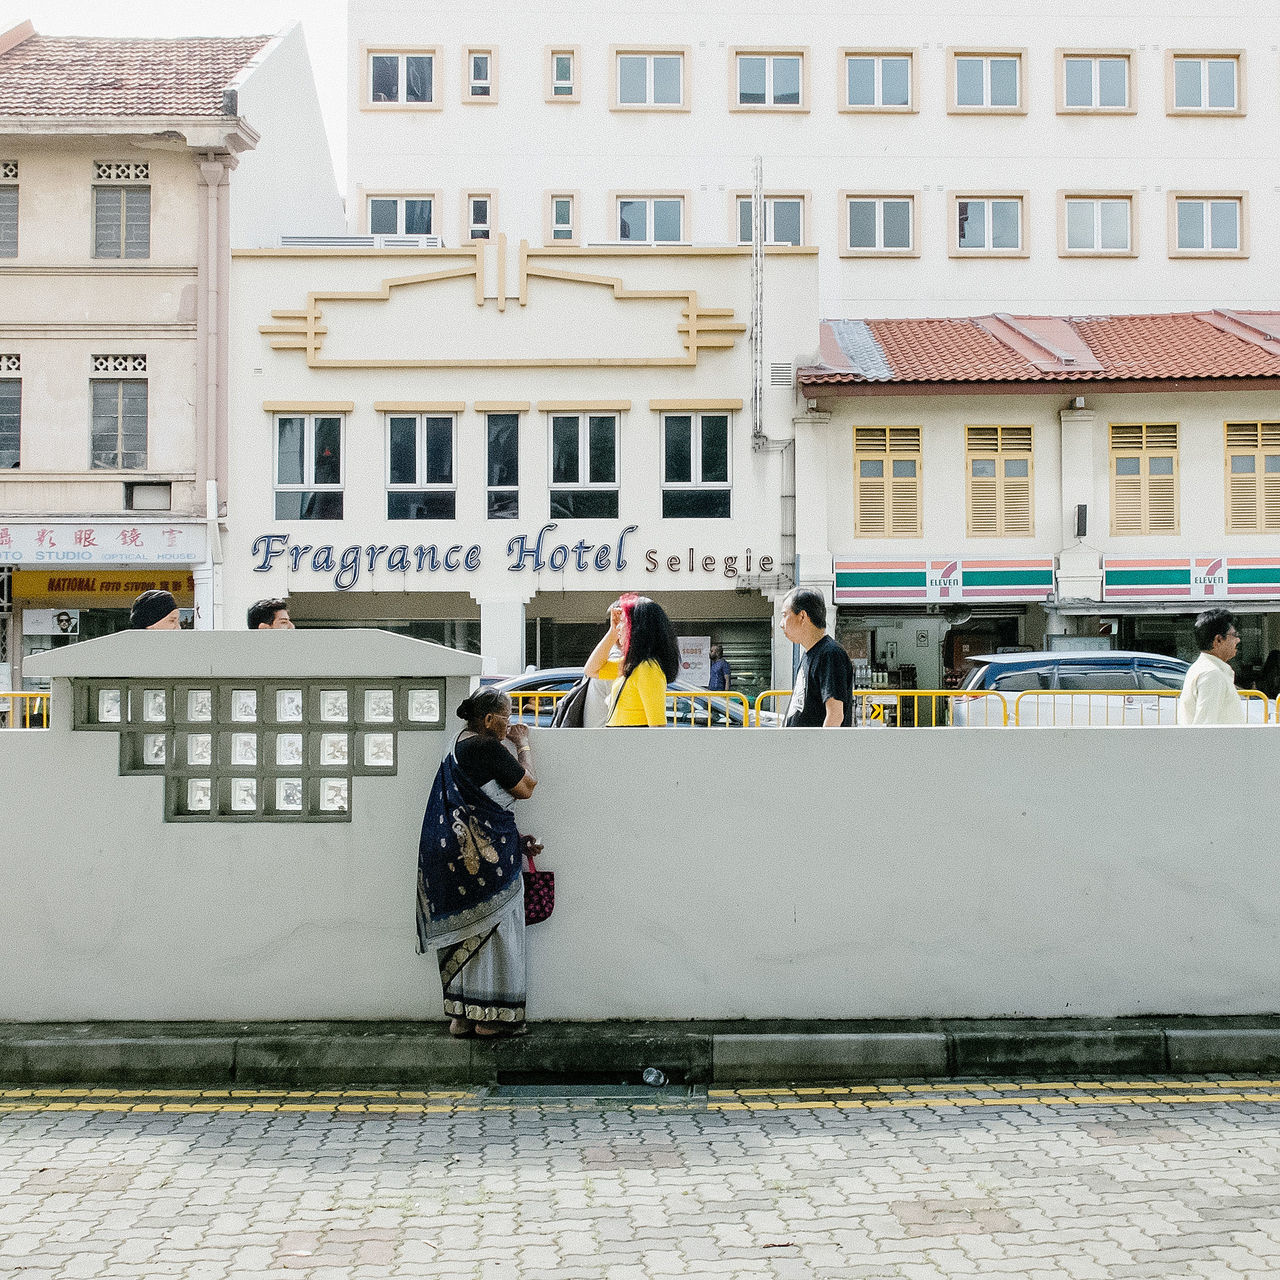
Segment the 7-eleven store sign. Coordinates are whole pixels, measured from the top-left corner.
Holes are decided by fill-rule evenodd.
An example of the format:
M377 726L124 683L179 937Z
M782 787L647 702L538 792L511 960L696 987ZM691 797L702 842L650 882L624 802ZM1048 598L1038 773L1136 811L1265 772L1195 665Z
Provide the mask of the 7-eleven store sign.
M931 559L904 561L836 560L835 602L839 603L879 603L940 602L972 600L1023 601L1043 600L1054 590L1054 561L1052 557L1026 560L985 560Z

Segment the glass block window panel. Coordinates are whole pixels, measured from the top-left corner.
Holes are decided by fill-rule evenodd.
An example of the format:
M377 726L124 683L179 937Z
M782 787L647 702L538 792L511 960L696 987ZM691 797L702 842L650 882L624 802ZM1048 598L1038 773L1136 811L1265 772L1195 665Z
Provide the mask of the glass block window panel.
M362 744L363 762L367 767L386 768L394 766L394 735L389 733L371 733L364 735Z
M349 717L349 704L347 690L321 690L319 697L320 720L328 722L346 722Z
M363 719L368 722L380 723L393 721L395 704L394 691L390 689L372 689L364 691L363 706Z
M147 382L143 380L96 380L91 380L91 466L96 469L143 470L147 464Z
M186 797L186 808L193 813L210 812L212 808L212 782L210 778L197 777L187 780Z
M145 259L150 256L150 208L151 196L150 187L94 186L94 257L99 258Z
M911 59L909 55L851 55L846 58L846 104L851 107L880 108L904 108L910 106Z
M19 188L15 186L0 186L0 257L16 257L18 253L18 240Z
M275 761L278 766L288 767L301 766L304 761L304 739L302 733L279 733L275 741Z
M1127 198L1111 199L1093 199L1071 198L1066 201L1066 242L1068 250L1099 252L1128 252L1130 248L1131 201Z
M516 519L519 513L519 492L518 415L514 413L493 413L486 416L487 454L487 514L489 519Z
M258 698L256 689L231 689L230 694L230 719L235 722L246 723L256 722L258 715Z
M303 808L303 780L298 777L288 777L275 779L275 807L278 812L285 813L300 812Z
M186 740L186 755L188 765L200 767L212 765L213 757L213 739L212 734L189 734Z
M303 721L303 691L299 689L282 689L276 691L275 706L276 718L279 723L294 723Z
M21 379L0 379L0 469L12 469L20 466L21 416Z

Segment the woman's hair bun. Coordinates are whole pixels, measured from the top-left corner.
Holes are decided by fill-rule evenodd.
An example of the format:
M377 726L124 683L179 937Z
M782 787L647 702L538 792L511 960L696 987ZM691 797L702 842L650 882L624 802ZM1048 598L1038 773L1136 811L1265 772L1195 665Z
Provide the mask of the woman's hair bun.
M467 697L458 706L456 710L456 715L465 721L469 721L472 717L474 713L474 701L472 697Z

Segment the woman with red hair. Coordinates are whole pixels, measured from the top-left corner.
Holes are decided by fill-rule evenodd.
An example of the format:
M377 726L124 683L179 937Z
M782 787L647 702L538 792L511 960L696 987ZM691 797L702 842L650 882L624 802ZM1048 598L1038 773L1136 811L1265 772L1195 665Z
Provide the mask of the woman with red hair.
M608 727L633 726L666 726L666 695L668 682L676 678L679 670L679 651L673 627L663 608L651 599L628 593L610 608L610 627L589 658L584 669L585 676L613 679ZM611 656L616 647L622 659L616 662Z

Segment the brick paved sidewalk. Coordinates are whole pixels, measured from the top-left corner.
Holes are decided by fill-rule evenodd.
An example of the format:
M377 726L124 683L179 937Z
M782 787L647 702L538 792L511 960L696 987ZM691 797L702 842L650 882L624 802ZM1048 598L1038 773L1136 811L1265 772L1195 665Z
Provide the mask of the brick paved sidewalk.
M1276 1277L1280 1272L1280 1111L1275 1080L1200 1080L858 1085L843 1089L714 1091L709 1098L670 1092L637 1099L392 1091L0 1091L0 1274L26 1280L70 1277L363 1280L390 1276L475 1277L481 1280L655 1280L667 1276L791 1278L1017 1276L1031 1280L1142 1277Z

